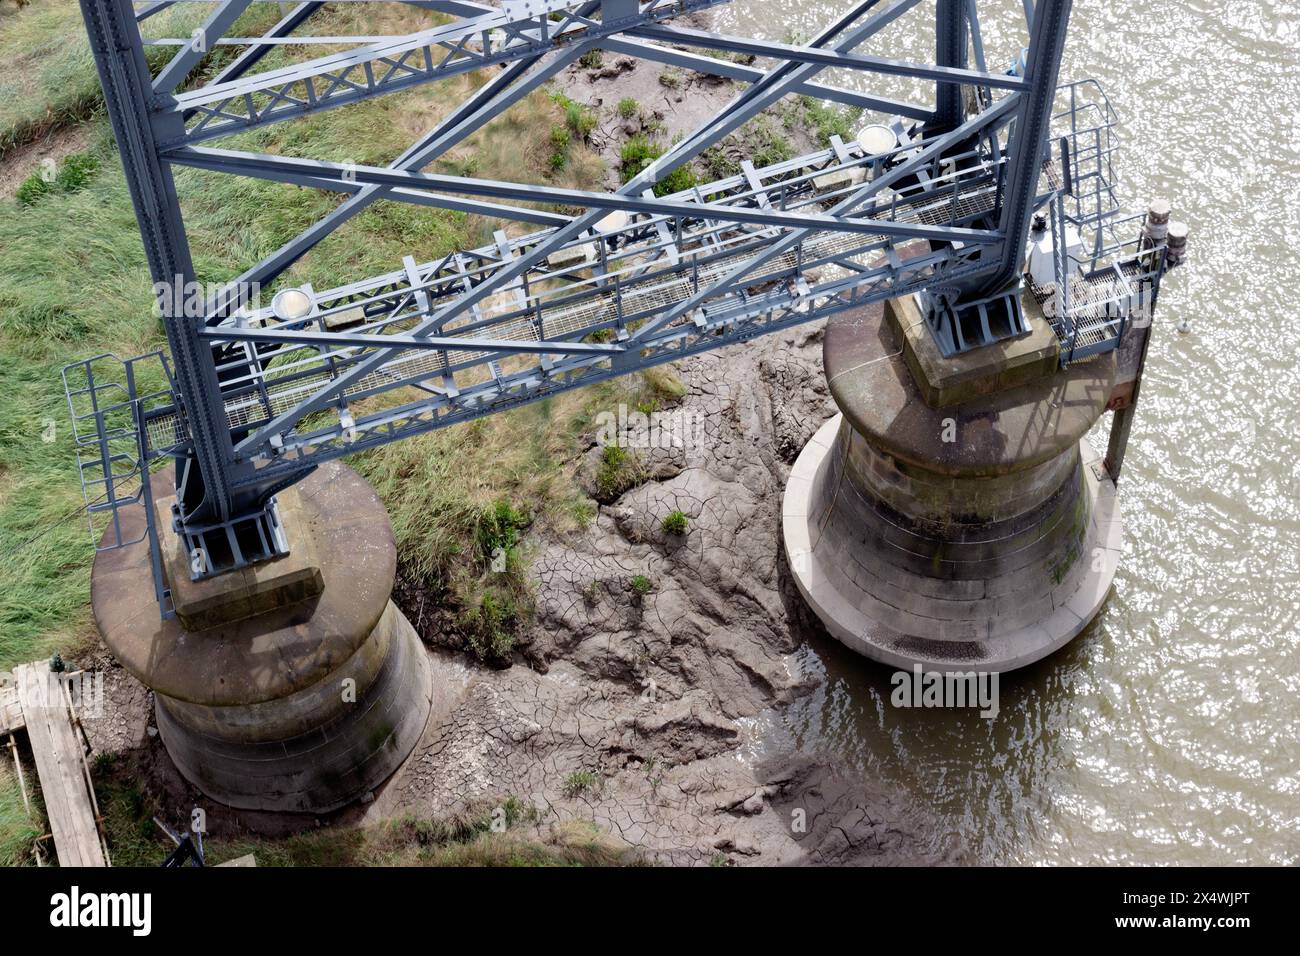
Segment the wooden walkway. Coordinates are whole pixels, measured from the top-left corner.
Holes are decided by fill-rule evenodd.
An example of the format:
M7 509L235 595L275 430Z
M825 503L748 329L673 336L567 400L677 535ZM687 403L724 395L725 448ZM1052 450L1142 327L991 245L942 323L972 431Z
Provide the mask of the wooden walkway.
M35 761L51 832L60 866L108 866L107 847L99 830L97 807L78 718L65 684L50 673L47 662L15 667L16 686L0 686L0 732L8 734L25 726Z
M24 724L22 710L16 684L0 683L0 734L6 735L23 728Z

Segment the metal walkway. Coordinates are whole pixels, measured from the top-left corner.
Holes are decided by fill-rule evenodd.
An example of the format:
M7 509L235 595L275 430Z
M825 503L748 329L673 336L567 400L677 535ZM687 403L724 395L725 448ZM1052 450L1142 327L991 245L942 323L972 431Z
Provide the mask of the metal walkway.
M580 237L555 252L523 282L510 283L488 303L444 324L438 332L446 338L514 343L581 340L623 342L647 318L663 314L722 280L781 237L776 229L748 229L705 219L707 207L736 203L755 208L822 212L864 181L867 158L858 147L834 149L664 198L704 206L697 220L636 213L615 228ZM543 232L461 253L339 289L315 293L316 307L309 318L296 322L279 321L269 308L237 316L217 328L253 327L266 330L343 329L362 334L397 334L467 287L475 286L548 236ZM823 232L748 272L744 282L704 302L696 315L683 315L666 326L647 348L687 331L698 338L743 337L746 319L758 314L829 304L811 292L818 271L836 272L840 286L870 285L897 246L883 235ZM483 395L529 359L544 376L545 359L535 354L482 348L454 349L412 351L386 361L343 395L350 403L387 389L396 381L432 388L454 408L479 407ZM231 378L222 392L230 428L248 428L282 413L335 377L365 349L279 348L274 362L254 377ZM997 189L993 166L986 164L894 194L876 211L882 221L940 226L966 224L994 210ZM169 447L185 442L184 428L174 413L163 412L147 419L152 446ZM837 188L818 188L827 181L845 183Z

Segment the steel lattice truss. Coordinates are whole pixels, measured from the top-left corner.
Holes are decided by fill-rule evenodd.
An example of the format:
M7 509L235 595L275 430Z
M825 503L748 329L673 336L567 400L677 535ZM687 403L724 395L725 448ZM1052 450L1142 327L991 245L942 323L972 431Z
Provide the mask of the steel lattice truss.
M262 37L233 37L231 27L254 0L207 2L202 43L154 38L179 50L156 76L146 66L141 26L162 9L198 0L81 0L155 282L189 281L194 273L171 169L185 166L335 191L348 196L331 214L237 278L196 317L165 307L167 388L144 396L135 386L136 359L126 363L125 401L112 400L93 360L70 369L69 391L91 458L84 470L109 501L94 506L107 512L148 498L148 463L170 455L181 463L176 523L204 576L278 553L284 546L272 497L323 461L882 299L924 289L951 308L1003 293L1018 280L1030 215L1060 190L1053 171L1042 181L1070 0L1026 2L1025 57L1018 70L991 70L985 60L975 0L860 0L804 46L686 30L669 20L722 0L503 0L498 7L460 0L407 1L444 14L444 23L410 35L324 38L350 48L261 73L254 69L271 48L296 42L310 54L313 38L302 31L323 3L298 2ZM593 48L735 79L745 85L727 107L612 194L423 172L435 160ZM245 306L246 289L273 281L341 225L380 199L472 212L503 223L492 244L421 263L409 257L390 272L327 291L303 288L298 312ZM220 148L213 140L490 67L492 77L388 167L341 164ZM662 197L652 189L665 176L790 95L807 95L876 112L893 133L893 145L876 149L831 137L831 148ZM923 2L934 9L936 63L915 63L854 52ZM933 103L901 102L818 81L829 67L933 82ZM241 47L239 55L207 84L186 89L187 79L217 44ZM754 54L765 67L684 49ZM1077 147L1066 174L1083 179ZM538 227L524 235L506 233L510 222ZM1112 321L1097 340L1119 338ZM1057 331L1074 335L1063 312Z

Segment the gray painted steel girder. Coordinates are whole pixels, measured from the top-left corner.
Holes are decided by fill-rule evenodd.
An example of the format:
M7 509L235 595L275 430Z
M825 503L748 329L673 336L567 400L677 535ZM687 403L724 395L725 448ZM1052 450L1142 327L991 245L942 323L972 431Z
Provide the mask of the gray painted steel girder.
M207 492L205 519L223 519L300 473L312 463L284 461L254 472L250 463L271 437L287 434L307 415L338 403L359 382L403 350L549 353L557 357L546 375L500 376L470 396L438 395L428 401L445 406L442 420L417 402L409 422L366 435L366 447L606 377L794 324L850 303L924 287L929 282L997 283L1024 245L1071 0L1039 0L1032 22L1025 76L1002 76L986 71L973 0L936 0L936 64L932 66L855 54L854 47L917 5L921 0L862 0L805 46L755 41L654 24L659 19L722 0L613 0L565 6L554 23L546 16L514 20L510 12L462 0L415 3L463 18L451 24L261 74L249 72L271 45L254 45L201 89L171 96L202 61L202 52L183 47L155 80L148 74L138 24L173 4L161 1L134 10L129 0L80 0L155 282L192 281L194 274L169 166L180 163L352 192L342 206L240 278L269 282L326 235L377 199L398 199L553 225L553 232L399 334L332 333L302 330L204 330L205 322L219 322L238 302L220 295L205 318L164 313L188 455L194 455ZM418 170L593 46L712 72L752 84L715 117L611 196L423 174ZM761 250L614 344L438 337L448 318L471 313L488 297L516 285L538 263L587 232L607 209L761 226L778 232ZM655 183L789 93L810 94L931 121L944 134L927 140L918 154L839 200L829 214L653 199L642 195ZM411 87L493 63L506 68L388 168L355 167L192 147L197 141ZM853 212L877 193L967 142L986 137L997 158L996 130L1014 115L997 230L861 219ZM213 341L228 351L237 341L350 348L364 352L326 385L241 439L227 422ZM873 233L887 249L892 239L927 238L939 244L922 269L893 262L817 287L823 305L804 310L786 289L736 296L747 276L814 235L834 233ZM934 111L813 82L828 66L916 77L936 83ZM778 60L769 71L664 47L653 40L749 53ZM445 192L529 202L546 199L591 207L576 218L449 195ZM978 116L962 122L960 86L1014 91ZM250 0L223 0L206 17L209 45L232 25ZM287 38L321 5L303 1L269 31L266 38ZM712 303L704 323L673 324L705 301ZM977 69L966 67L967 41L974 44ZM976 246L991 246L994 254L973 255Z

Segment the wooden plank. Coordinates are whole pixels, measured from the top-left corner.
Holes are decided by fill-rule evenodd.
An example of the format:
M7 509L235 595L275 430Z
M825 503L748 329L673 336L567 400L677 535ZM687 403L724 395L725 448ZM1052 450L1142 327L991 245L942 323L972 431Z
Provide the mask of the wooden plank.
M16 683L0 684L0 734L6 734L23 728L24 720Z
M16 667L20 698L25 704L23 711L60 866L106 866L100 843L97 826L83 772L81 746L60 688L51 683L47 665L40 663Z

